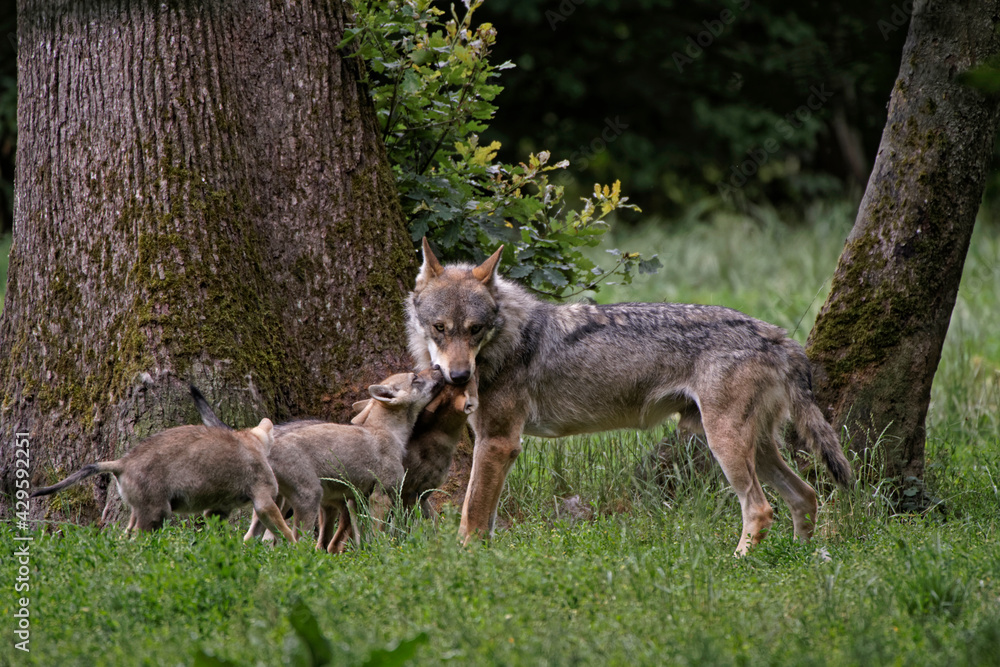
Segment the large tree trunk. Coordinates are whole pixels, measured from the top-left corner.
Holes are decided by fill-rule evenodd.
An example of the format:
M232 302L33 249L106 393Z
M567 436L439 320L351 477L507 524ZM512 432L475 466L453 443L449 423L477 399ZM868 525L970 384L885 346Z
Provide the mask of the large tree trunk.
M958 82L960 75L1000 53L996 22L1000 11L1000 2L931 0L916 3L877 159L854 227L848 239L833 280L832 290L809 338L808 351L817 369L817 399L838 427L847 427L853 451L864 452L883 434L884 476L902 481L923 476L925 424L931 386L949 324L993 148L1000 108L996 100Z
M277 5L263 0L172 3L27 0L19 5L19 136L15 223L6 305L0 323L0 444L0 506L10 501L14 477L12 447L15 432L29 432L34 482L48 482L91 461L114 458L152 432L198 420L186 391L188 380L198 384L234 426L304 414L343 420L369 384L407 365L401 302L412 280L416 262L368 96L358 85L360 63L337 52L346 20L342 3L319 0ZM92 516L103 495L85 488L77 506L62 502L71 515Z

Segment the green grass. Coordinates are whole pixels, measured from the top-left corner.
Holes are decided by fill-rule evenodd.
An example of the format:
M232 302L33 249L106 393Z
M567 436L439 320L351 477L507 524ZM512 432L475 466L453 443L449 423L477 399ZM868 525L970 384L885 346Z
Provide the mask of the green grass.
M716 466L707 466L694 444L678 442L679 456L656 477L649 453L663 437L676 440L672 423L651 432L626 431L552 441L526 440L501 502L502 529L493 542L462 549L456 545L458 510L447 510L437 525L414 521L409 532L375 536L365 547L334 558L314 552L309 544L242 545L240 525L176 523L156 534L124 539L120 531L60 524L35 532L31 547L31 654L16 653L9 631L0 647L0 663L49 665L318 664L313 657L327 655L332 665L412 664L505 665L1000 665L1000 395L1000 229L984 226L978 229L935 386L929 420L927 457L929 490L943 505L924 515L894 515L879 488L834 489L820 478L821 509L817 536L808 546L794 542L787 507L771 493L777 521L768 538L744 559L732 558L740 526L739 508ZM668 232L654 224L614 241L618 247L661 253L662 273L600 294L600 299L696 301L725 304L783 325L803 341L822 302L854 211L833 205L812 211L808 226L721 218ZM14 559L0 559L7 594L0 597L0 612L9 625L16 605ZM0 524L0 551L10 554L19 546L12 524ZM566 513L564 499L576 495L587 517Z

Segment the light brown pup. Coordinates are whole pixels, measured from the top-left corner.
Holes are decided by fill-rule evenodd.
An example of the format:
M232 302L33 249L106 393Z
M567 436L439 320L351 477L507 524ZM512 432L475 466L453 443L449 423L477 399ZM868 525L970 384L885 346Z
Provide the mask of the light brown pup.
M391 376L379 384L369 387L372 406L363 425L347 425L324 423L311 423L284 430L270 454L269 461L277 480L280 494L293 509L295 524L308 531L316 526L321 507L324 515L316 548L325 548L331 553L341 552L352 523L346 504L355 492L367 499L378 486L391 494L397 491L403 476L403 454L418 415L443 386L443 375L434 369L418 373L402 373ZM253 522L244 540L252 539L258 528ZM334 535L332 524L338 514L341 524Z
M411 509L419 502L422 514L426 518L431 518L433 513L430 503L430 491L440 488L447 478L454 453L467 425L468 415L472 414L478 406L477 384L474 378L464 386L446 385L419 415L407 445L403 460L405 475L402 485L400 496L404 508ZM353 424L364 424L372 408L373 400L355 403L355 408L363 406L362 411L351 420Z
M278 486L266 459L273 443L272 424L266 417L254 428L238 431L200 426L184 426L168 429L141 442L118 460L90 464L55 485L35 490L30 497L50 495L95 474L111 473L115 475L120 496L132 508L128 530L155 530L174 513L183 514L205 513L225 517L233 510L251 503L268 528L294 542L295 536L285 522L275 502Z

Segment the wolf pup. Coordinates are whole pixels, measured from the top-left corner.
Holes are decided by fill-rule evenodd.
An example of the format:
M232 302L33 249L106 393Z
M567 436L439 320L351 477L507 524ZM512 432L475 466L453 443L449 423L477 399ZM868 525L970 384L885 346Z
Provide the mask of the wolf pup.
M463 386L446 385L419 415L406 447L403 463L405 473L400 494L404 509L411 509L419 502L422 514L426 519L433 516L429 492L440 487L447 478L454 453L465 429L468 416L478 407L478 396L476 392L476 382L474 378ZM352 424L364 424L373 406L374 400L355 403L355 409L363 407L362 411L352 419Z
M119 494L131 508L128 530L157 530L172 513L184 514L203 513L226 517L233 510L252 502L255 511L270 529L294 542L295 536L285 522L274 500L279 488L266 459L273 443L272 424L266 417L255 428L239 431L201 426L182 426L169 429L142 441L118 460L90 464L55 485L35 490L30 497L52 494L95 474L112 473L116 478Z
M189 388L194 403L205 426L232 430L232 428L218 417L202 393L191 383ZM280 443L282 436L286 433L304 426L327 423L321 420L313 419L302 419L274 425L272 431L275 445ZM264 534L264 541L271 542L275 540L275 533L269 529L258 519L255 512L250 529L244 537L244 542ZM286 521L292 514L288 501L279 493L275 500ZM311 535L316 525L306 527Z
M467 542L476 535L492 536L500 493L510 468L521 450L521 434L552 437L622 428L648 428L679 412L682 426L703 434L740 501L743 525L736 553L740 556L764 537L773 520L773 511L762 490L760 480L773 486L790 507L796 536L807 541L813 533L818 505L815 491L785 464L779 451L779 428L788 419L841 485L849 484L853 476L835 433L815 403L811 388L811 367L802 347L779 328L725 307L663 303L581 304L558 305L537 300L521 287L497 275L502 247L479 266L463 264L442 266L423 239L423 263L407 302L409 348L419 368L439 367L448 383L462 384L478 373L480 405L470 419L476 438L471 475L460 522L460 539Z
M443 376L438 370L425 370L418 374L408 373L396 374L369 388L373 401L369 412L362 425L323 424L297 429L283 437L283 445L274 452L281 455L296 450L306 454L313 463L313 475L321 481L320 505L323 514L316 548L326 548L329 553L341 553L349 533L358 536L346 503L357 494L367 499L377 487L392 495L396 493L404 476L403 459L405 448L419 414L444 385ZM339 515L339 526L331 537L333 518ZM284 468L283 462L273 456L272 466ZM296 501L290 496L295 512L299 512Z
M279 494L293 509L293 523L310 532L316 525L322 508L324 516L316 548L326 548L330 553L340 552L349 531L354 531L346 503L356 490L366 499L378 485L389 491L398 488L404 472L402 463L404 450L418 415L444 385L440 371L425 370L419 374L409 373L396 374L369 388L372 399L371 409L363 425L290 422L282 432L269 456L269 462L277 480ZM244 539L251 539L257 533L256 517ZM333 519L339 515L340 526L331 538ZM205 420L204 408L199 407Z

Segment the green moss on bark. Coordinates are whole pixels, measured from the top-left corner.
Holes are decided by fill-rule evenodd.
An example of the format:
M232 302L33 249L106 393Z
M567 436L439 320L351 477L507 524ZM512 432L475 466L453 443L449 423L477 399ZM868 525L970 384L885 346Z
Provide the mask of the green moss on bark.
M847 241L832 289L830 306L823 314L809 341L809 354L823 363L830 390L838 390L860 373L883 364L897 351L904 338L920 328L931 303L937 300L943 287L943 269L955 261L955 240L938 221L947 219L947 202L939 193L950 188L949 175L941 169L932 170L924 166L940 161L927 159L928 154L943 155L949 148L942 132L937 128L922 129L912 116L904 123L891 125L894 144L906 148L896 155L899 166L891 180L881 183L879 192L863 212L867 219L864 233ZM925 202L922 206L912 206L913 201Z

